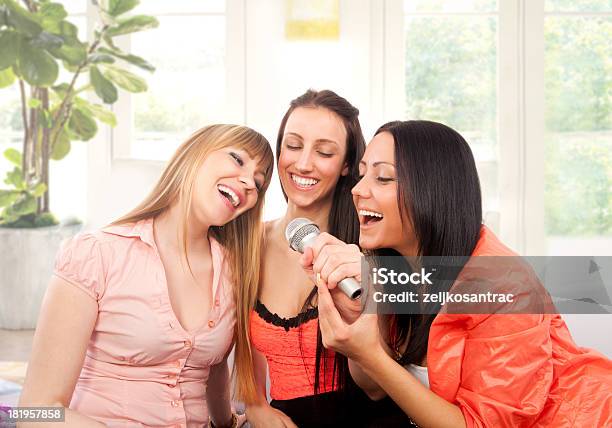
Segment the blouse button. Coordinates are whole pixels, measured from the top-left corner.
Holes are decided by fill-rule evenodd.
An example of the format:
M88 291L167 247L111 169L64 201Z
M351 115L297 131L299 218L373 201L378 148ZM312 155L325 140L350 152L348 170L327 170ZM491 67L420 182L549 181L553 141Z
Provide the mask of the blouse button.
M213 328L215 326L215 322L213 320L209 320L208 322L208 326L211 328Z
M185 340L184 343L184 347L187 348L191 348L192 344L190 340Z
M215 306L218 306L216 307L220 306L220 304L219 299L216 299L215 302Z
M178 361L174 361L176 362L174 363L176 367L181 367L181 363L180 360L176 360Z
M174 407L179 407L180 405L180 401L176 400L175 400L171 402L171 406Z

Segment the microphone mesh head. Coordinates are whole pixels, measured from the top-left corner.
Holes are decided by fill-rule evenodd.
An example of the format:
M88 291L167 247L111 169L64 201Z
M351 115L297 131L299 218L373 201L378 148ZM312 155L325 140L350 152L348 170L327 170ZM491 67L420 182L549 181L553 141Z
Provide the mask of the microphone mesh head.
M285 232L285 236L291 248L302 253L303 249L301 245L303 238L310 234L314 233L318 234L320 232L318 226L309 220L305 218L296 218L289 223L286 228Z

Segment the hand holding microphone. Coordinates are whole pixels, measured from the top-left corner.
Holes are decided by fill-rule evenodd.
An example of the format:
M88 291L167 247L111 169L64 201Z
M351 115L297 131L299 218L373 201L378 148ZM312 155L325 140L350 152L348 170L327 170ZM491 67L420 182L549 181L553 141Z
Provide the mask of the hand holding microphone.
M331 235L326 233L321 233L317 225L305 218L296 218L287 225L285 233L286 238L291 248L303 254L302 262L305 269L312 263L312 269L315 275L319 275L327 284L328 288L332 289L337 286L347 296L354 300L360 297L363 290L359 282L361 275L361 254L357 246L344 243Z
M373 350L380 346L381 341L376 314L363 314L362 302L366 300L358 298L365 293L360 284L361 276L361 260L363 256L356 245L349 245L326 233L320 233L319 228L308 219L298 218L289 223L286 230L286 236L291 248L303 254L301 262L304 270L311 266L314 273L319 275L328 285L318 283L318 298L319 324L324 346L359 362Z

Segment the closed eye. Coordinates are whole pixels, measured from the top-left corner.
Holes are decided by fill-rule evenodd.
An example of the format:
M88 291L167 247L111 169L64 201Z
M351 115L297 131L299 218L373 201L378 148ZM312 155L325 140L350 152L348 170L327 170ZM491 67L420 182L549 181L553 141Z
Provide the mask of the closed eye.
M229 153L240 166L242 166L244 165L244 161L242 159L238 154L234 152L231 152Z
M377 180L380 182L386 183L388 182L395 181L395 179L394 178L382 177L377 177Z

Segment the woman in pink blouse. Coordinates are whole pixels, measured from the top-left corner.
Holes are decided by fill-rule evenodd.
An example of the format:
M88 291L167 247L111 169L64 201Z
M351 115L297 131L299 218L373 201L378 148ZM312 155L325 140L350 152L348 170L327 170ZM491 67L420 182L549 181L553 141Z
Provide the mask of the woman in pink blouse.
M273 157L268 140L250 128L232 125L213 125L199 130L177 150L153 191L136 209L102 230L78 235L63 246L57 257L55 272L46 294L37 328L20 406L66 406L66 423L77 427L109 426L118 427L155 426L200 427L208 422L215 427L237 426L237 418L231 413L227 357L235 338L239 388L250 378L246 361L251 361L246 324L255 297L259 271L260 228L264 194L269 184L273 166Z

